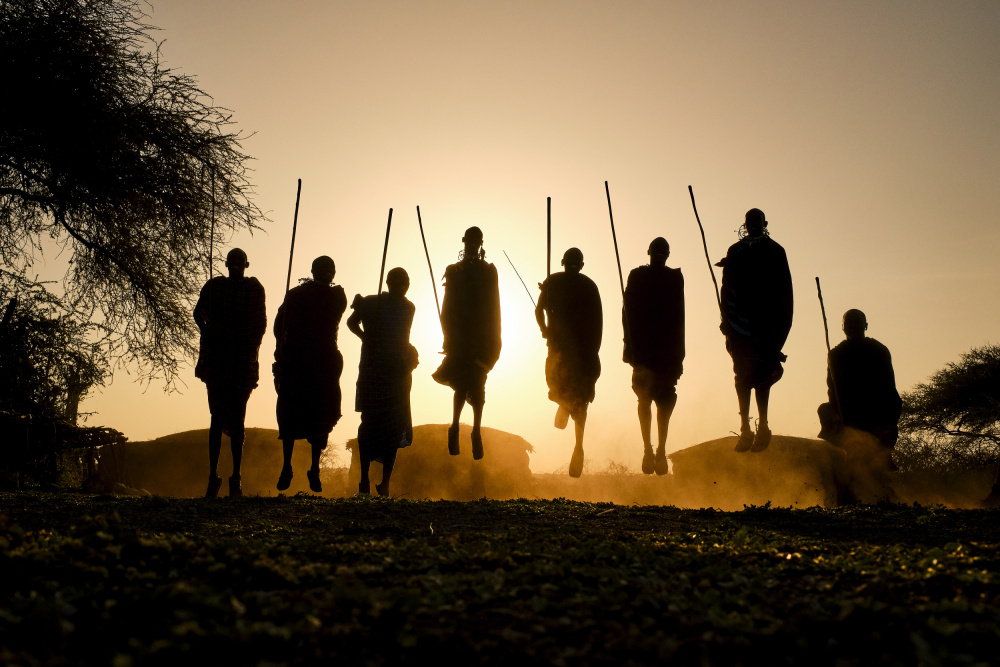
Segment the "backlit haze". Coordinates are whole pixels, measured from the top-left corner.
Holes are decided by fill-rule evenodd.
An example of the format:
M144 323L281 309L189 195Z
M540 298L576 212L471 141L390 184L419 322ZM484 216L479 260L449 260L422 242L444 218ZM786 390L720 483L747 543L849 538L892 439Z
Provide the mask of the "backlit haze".
M266 286L269 329L260 351L261 383L248 404L247 425L275 428L271 323L283 296L297 177L303 181L292 282L307 275L313 257L330 254L348 297L376 292L388 209L394 208L386 269L402 265L409 273L416 312L411 339L421 354L411 390L414 424L450 422L452 392L429 378L440 362L441 335L414 207L420 206L439 292L443 268L456 260L466 226L483 228L487 257L499 270L504 350L488 381L484 424L521 435L534 445L533 471L565 470L572 450L572 428L557 432L544 380L545 345L534 322L532 303L504 255L505 249L533 293L545 275L545 197L552 197L554 272L566 247L579 246L605 305L603 371L587 424L586 451L596 469L611 459L638 469L642 451L628 366L622 363L621 297L604 187L609 180L623 272L646 262L648 241L663 235L672 245L668 265L682 267L687 285L687 353L667 451L726 435L739 426L730 359L718 328L718 308L686 186L693 185L713 262L723 258L748 208L761 207L789 259L796 296L784 378L772 389L770 423L775 433L813 437L819 428L815 407L825 399L825 342L814 277L822 280L833 345L841 340L840 317L848 307L867 312L870 334L890 347L902 392L972 347L996 340L1000 189L1000 2L296 2L159 0L150 14L167 65L195 76L217 105L232 109L251 156L257 203L270 217L264 232L228 240L248 253L251 274ZM119 370L112 385L86 399L81 409L98 412L88 423L111 425L137 441L210 424L204 385L193 376L193 365L184 371L182 393L165 394L156 382L146 388ZM355 436L360 417L353 410L360 341L342 325L344 417L330 436L337 445Z

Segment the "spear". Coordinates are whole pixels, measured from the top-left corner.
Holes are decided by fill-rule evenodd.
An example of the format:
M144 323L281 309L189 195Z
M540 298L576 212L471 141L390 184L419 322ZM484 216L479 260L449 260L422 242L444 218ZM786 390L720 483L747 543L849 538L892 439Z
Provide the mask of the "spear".
M381 293L383 281L389 237L391 226L391 222L393 209L391 207L389 210L387 226L385 238L382 262L378 290L377 294Z
M436 285L434 277L430 258L422 225L422 221L419 206L417 206L418 223L424 248L430 274L432 286L434 294L436 307L440 323L442 318L440 306L436 289Z
M700 230L707 263L712 277L720 313L722 313L721 298L719 293L719 289L707 248L707 243L704 230L698 214L692 187L689 184L688 188L697 222Z
M289 260L286 282L286 294L289 291L293 257L297 224L297 218L299 207L302 181L298 178L296 201L293 220L293 227L291 241Z
M625 302L625 290L615 229L612 210L608 181L605 181L605 185L608 204L610 222L613 238L620 283L623 305L623 313L624 317L625 333L628 339L629 347L634 350L628 317L628 311Z

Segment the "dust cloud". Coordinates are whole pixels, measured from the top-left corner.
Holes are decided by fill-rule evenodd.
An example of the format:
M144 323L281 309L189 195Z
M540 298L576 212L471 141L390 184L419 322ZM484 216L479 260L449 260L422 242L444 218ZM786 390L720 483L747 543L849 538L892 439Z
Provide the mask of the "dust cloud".
M735 453L735 436L708 441L670 454L671 474L646 476L614 461L587 459L583 476L576 480L561 472L533 473L530 468L531 444L519 436L483 427L485 458L477 463L471 457L470 426L463 424L460 430L461 455L453 457L447 454L447 424L431 424L414 427L414 444L399 451L390 491L394 498L464 500L483 498L567 499L580 501L738 510L750 505L784 507L832 507L848 502L874 503L881 500L969 508L980 506L977 499L987 495L992 478L987 474L973 475L959 485L923 474L885 471L885 452L870 435L849 429L840 448L818 439L775 435L769 448L762 452ZM207 482L207 429L101 449L98 469L106 487L126 488L161 496L201 497ZM275 430L247 428L242 475L243 494L273 496L281 464L281 446ZM356 439L342 445L331 444L323 460L323 497L342 497L356 494L360 477ZM294 479L288 493L309 492L305 472L310 465L308 444L298 443L293 458ZM225 479L232 473L226 437L218 473ZM381 480L381 466L375 463L370 471L373 485Z

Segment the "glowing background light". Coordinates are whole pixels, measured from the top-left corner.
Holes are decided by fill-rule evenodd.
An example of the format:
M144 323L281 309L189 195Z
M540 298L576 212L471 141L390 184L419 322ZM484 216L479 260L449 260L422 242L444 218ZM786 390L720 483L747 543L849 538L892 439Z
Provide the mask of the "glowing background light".
M429 379L439 360L440 336L414 208L420 204L436 276L456 257L464 228L481 226L489 259L499 268L505 348L487 386L486 424L522 435L536 446L532 468L544 472L567 464L573 435L551 428L555 405L547 401L543 370L545 350L524 291L502 254L506 249L530 288L545 277L545 196L553 197L553 269L567 246L579 246L605 303L603 371L588 422L588 453L638 466L641 448L628 367L621 362L620 296L603 187L610 180L624 272L644 262L649 239L662 234L672 243L669 265L683 267L687 288L687 355L668 450L721 436L738 427L730 361L717 328L717 310L686 188L693 184L714 261L723 256L747 208L760 207L789 256L797 302L784 379L773 390L770 423L775 432L812 437L819 429L814 409L825 398L823 333L813 278L821 276L835 344L843 311L856 306L869 314L870 334L890 346L901 391L969 348L995 338L1000 319L996 305L1000 153L1000 6L996 2L930 3L886 2L604 2L260 2L161 0L151 14L168 65L195 75L219 105L233 109L240 128L257 133L244 144L255 161L258 203L272 218L265 235L235 237L267 291L271 319L282 299L296 178L304 179L294 277L304 277L314 256L331 254L349 299L376 291L387 208L395 207L387 267L406 267L417 312L412 336L422 361L413 378L414 423L447 422L451 393ZM209 425L203 385L188 371L183 395L145 391L124 376L82 406L135 440ZM339 444L356 434L353 394L360 343L342 326L344 417L332 437ZM262 382L248 404L248 426L274 426L274 393L268 372L274 339L269 331L261 350Z

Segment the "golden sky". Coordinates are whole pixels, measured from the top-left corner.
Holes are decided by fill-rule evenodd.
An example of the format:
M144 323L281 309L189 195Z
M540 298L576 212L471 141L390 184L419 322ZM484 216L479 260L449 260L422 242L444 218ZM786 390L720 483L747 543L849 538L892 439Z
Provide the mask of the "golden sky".
M772 391L770 422L775 433L812 437L819 430L815 409L825 398L825 345L814 277L822 279L833 345L841 339L840 315L854 306L868 313L869 333L891 349L901 392L972 347L996 340L1000 191L1000 4L994 0L953 2L382 2L159 0L151 14L167 65L195 76L217 104L233 110L253 162L258 204L271 215L265 233L234 238L267 290L270 319L282 301L297 177L304 180L293 278L305 277L315 255L332 255L347 295L375 293L388 208L395 208L387 268L406 267L417 311L412 338L422 357L412 385L414 423L449 422L451 391L431 381L442 343L414 208L420 205L436 277L455 261L466 226L481 226L488 256L499 272L504 328L504 351L488 382L484 424L520 434L536 446L532 468L544 472L566 467L572 448L572 431L555 431L543 376L545 346L534 323L531 303L503 255L505 249L531 288L545 276L545 197L553 199L553 267L568 246L580 247L605 304L603 371L588 421L587 452L599 468L610 458L638 468L642 452L628 367L621 362L620 291L603 184L609 180L624 273L643 262L650 239L665 236L686 279L688 351L667 450L726 435L739 427L731 364L718 328L718 309L686 187L693 185L713 262L724 256L747 209L761 207L789 258L797 301L784 378ZM184 393L164 395L157 384L145 389L124 373L82 407L99 413L90 423L112 425L136 440L209 425L204 386L188 368ZM344 417L331 436L336 444L355 436L359 418L352 405L360 342L342 326ZM262 381L249 402L247 426L275 427L275 396L269 373L274 338L269 331L261 348Z

